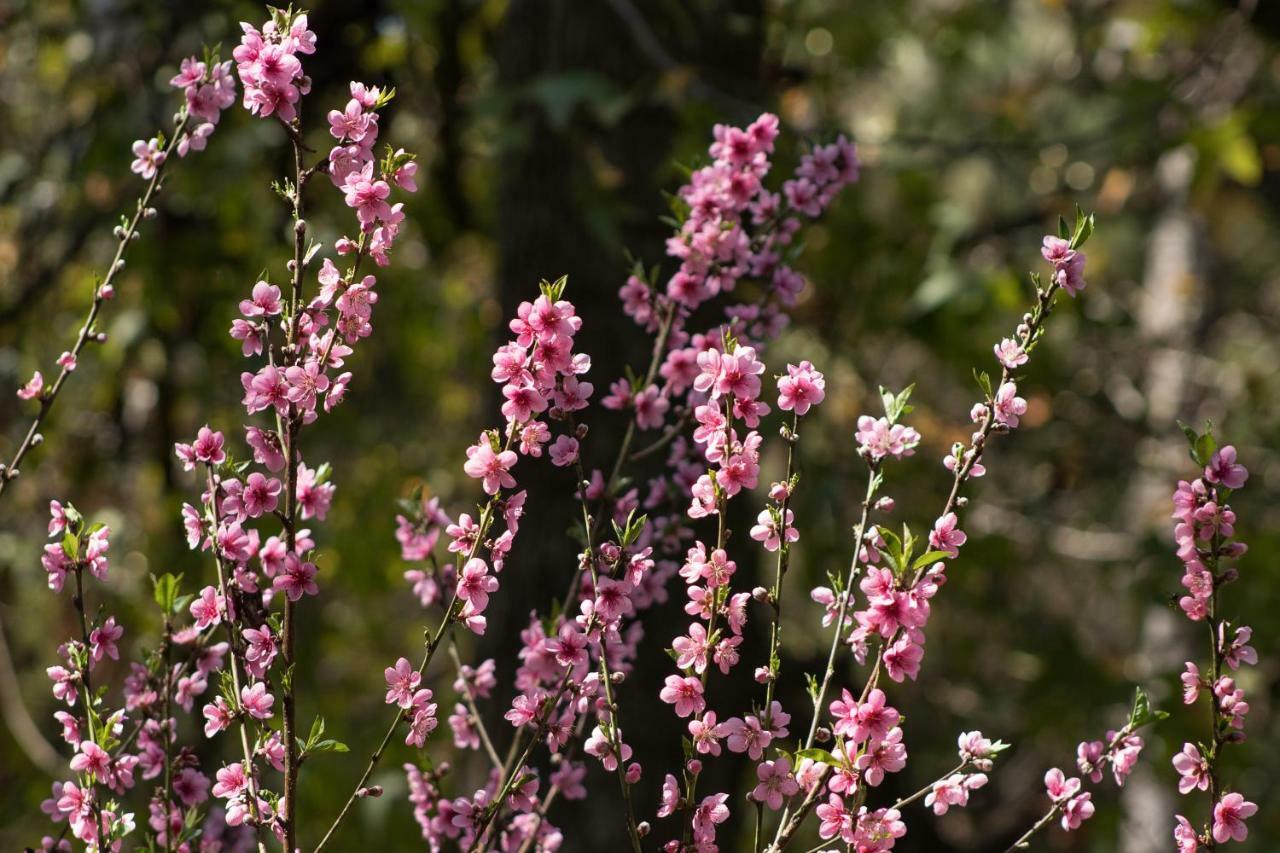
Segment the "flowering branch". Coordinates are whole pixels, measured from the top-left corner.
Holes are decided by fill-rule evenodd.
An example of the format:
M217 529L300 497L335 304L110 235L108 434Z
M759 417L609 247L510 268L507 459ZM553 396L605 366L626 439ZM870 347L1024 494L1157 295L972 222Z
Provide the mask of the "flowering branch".
M1202 435L1184 424L1192 460L1204 470L1201 478L1190 483L1180 480L1173 496L1177 556L1184 562L1183 584L1188 592L1178 603L1190 621L1204 621L1209 635L1210 655L1206 679L1195 662L1187 661L1182 679L1185 705L1195 704L1202 690L1208 690L1209 738L1198 745L1186 742L1172 762L1180 777L1178 791L1185 796L1196 790L1207 791L1212 815L1199 829L1179 813L1173 837L1180 853L1193 853L1201 848L1211 850L1230 841L1242 842L1249 836L1245 820L1255 814L1258 807L1237 792L1224 792L1218 773L1222 748L1244 740L1244 724L1249 708L1244 692L1225 671L1258 664L1257 651L1250 645L1252 630L1247 626L1233 626L1220 612L1220 588L1239 579L1238 570L1225 564L1246 554L1246 544L1235 540L1236 515L1227 502L1234 490L1244 487L1250 472L1237 461L1237 451L1231 444L1219 448L1210 424Z

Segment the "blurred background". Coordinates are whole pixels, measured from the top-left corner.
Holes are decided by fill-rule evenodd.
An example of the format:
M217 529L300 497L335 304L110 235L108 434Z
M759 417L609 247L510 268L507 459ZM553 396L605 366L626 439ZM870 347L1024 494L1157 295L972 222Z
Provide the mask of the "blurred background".
M1035 849L1137 853L1170 849L1174 811L1202 817L1204 802L1178 803L1170 755L1204 728L1179 702L1177 674L1204 637L1169 607L1182 569L1172 554L1169 492L1178 478L1195 475L1175 420L1213 421L1254 473L1236 501L1241 537L1252 545L1226 608L1254 627L1261 665L1238 676L1251 704L1248 747L1227 750L1225 777L1261 807L1242 852L1280 850L1280 724L1274 714L1280 630L1280 407L1280 4L1198 0L905 0L886 4L824 0L317 0L310 12L320 51L305 64L315 83L307 135L323 144L318 106L344 103L350 78L397 88L382 138L421 154L420 185L392 266L380 272L374 336L355 359L351 401L306 436L308 459L332 459L338 497L319 534L327 585L302 616L302 719L320 712L353 755L317 757L303 772L301 815L327 816L383 730L380 667L417 647L427 616L409 593L393 532L397 501L422 482L455 515L475 503L477 487L460 472L464 449L497 414L488 360L509 311L543 279L568 273L598 393L650 346L616 304L630 252L651 264L662 260L664 198L707 145L712 124L778 111L786 125L781 166L794 165L799 139L851 134L860 145L864 176L807 235L807 290L792 327L767 353L771 371L806 357L828 374L828 402L806 421L784 674L783 704L806 719L800 670L825 652L803 591L845 562L864 478L850 439L857 414L878 409L875 386L918 383L912 420L926 442L889 484L901 519L926 527L946 496L941 457L966 432L974 365L992 368L991 344L1011 331L1029 298L1025 271L1039 267L1039 237L1076 203L1099 214L1084 298L1062 305L1023 387L1031 408L1015 438L995 445L965 524L972 540L937 602L921 681L893 687L912 759L877 795L885 802L923 786L953 764L956 734L973 728L1015 744L969 807L939 818L915 805L901 851L1001 851L1044 809L1043 770L1073 764L1076 743L1122 723L1136 683L1174 716L1151 732L1141 766L1124 789L1097 788L1098 814L1077 833L1048 832ZM239 346L226 335L237 302L263 269L282 270L289 220L268 184L288 163L280 127L230 109L206 151L176 165L105 315L110 343L88 352L0 513L0 707L0 848L36 843L48 825L37 805L66 766L45 670L73 623L66 599L49 594L38 562L50 497L66 498L116 530L108 605L126 627L131 650L152 642L148 572L183 572L191 584L213 571L186 549L177 510L196 490L171 450L204 422L227 430L239 422ZM0 1L0 388L15 388L67 348L114 244L110 230L142 186L128 170L130 143L166 125L178 98L166 84L182 56L238 41L237 21L265 18L256 3ZM545 471L529 481L534 503L477 654L509 658L520 626L572 569L566 476ZM668 760L649 762L637 796L647 817L679 748L655 696L670 663L660 649L685 620L673 602L646 617L650 641L620 701L629 741ZM422 846L405 800L401 747L374 777L389 795L362 803L340 849L416 850ZM593 765L591 806L551 816L576 830L565 849L598 851L617 842L616 787ZM310 223L331 240L348 219L339 194L317 188ZM0 454L8 458L29 417L9 390L0 394ZM724 849L749 849L748 808L735 800ZM731 549L748 578L765 568L761 549L741 535ZM597 411L590 446L601 451L622 418ZM505 744L509 681L486 713ZM719 774L746 774L750 768L724 759ZM482 765L462 759L459 773L478 779ZM784 466L768 455L764 483ZM753 517L763 497L740 502Z

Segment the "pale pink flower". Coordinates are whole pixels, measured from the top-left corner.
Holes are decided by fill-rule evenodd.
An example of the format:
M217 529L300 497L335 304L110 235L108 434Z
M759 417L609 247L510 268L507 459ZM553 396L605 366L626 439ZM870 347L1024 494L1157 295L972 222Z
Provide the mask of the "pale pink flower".
M1222 844L1232 841L1243 842L1248 838L1248 829L1243 821L1257 813L1257 805L1245 800L1241 794L1233 792L1224 795L1214 807L1213 818L1212 836L1217 843Z

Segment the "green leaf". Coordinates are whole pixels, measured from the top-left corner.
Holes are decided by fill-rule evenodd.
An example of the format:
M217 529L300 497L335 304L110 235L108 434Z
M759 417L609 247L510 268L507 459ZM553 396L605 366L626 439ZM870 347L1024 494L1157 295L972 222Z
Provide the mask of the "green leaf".
M804 758L808 758L816 762L822 762L834 767L840 763L838 759L828 751L820 748L813 747L799 750L794 754L796 765Z
M932 564L947 556L947 552L941 551L930 550L916 558L910 567L913 571Z
M983 392L986 399L992 398L992 384L989 374L985 371L980 371L974 368L973 375L979 387Z
M168 615L175 612L175 603L178 597L177 593L182 575L175 576L169 572L158 577L151 575L154 591L154 600L164 614Z
M349 747L343 743L333 739L324 739L311 744L305 751L312 754L327 752L344 753L349 752Z
M1193 458L1202 466L1206 466L1210 464L1212 458L1218 447L1216 441L1211 433L1206 432L1197 439L1194 446L1194 453Z
M1149 724L1161 721L1168 718L1169 714L1163 711L1152 709L1148 695L1139 687L1136 689L1134 703L1129 722L1130 729L1136 729Z

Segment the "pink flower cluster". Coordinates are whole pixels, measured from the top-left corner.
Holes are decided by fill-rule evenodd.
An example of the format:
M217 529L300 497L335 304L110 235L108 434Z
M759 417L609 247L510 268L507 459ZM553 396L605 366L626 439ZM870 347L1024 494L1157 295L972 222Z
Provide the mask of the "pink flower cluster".
M1086 256L1084 252L1072 247L1071 241L1061 236L1044 236L1041 254L1054 268L1053 281L1073 298L1085 288L1084 271Z
M221 62L214 58L203 61L194 56L182 60L179 73L170 80L169 84L184 91L188 120L196 122L193 128L183 131L176 146L179 156L185 157L189 151L200 151L204 149L223 112L235 102L235 87L230 61ZM163 153L156 150L155 139L140 151L141 141L134 143L134 153L138 157L133 170L145 178L150 178L157 165L156 156L163 158Z
M1178 792L1206 791L1213 797L1211 820L1200 830L1184 815L1178 815L1173 837L1180 853L1188 853L1232 841L1243 842L1249 835L1245 820L1257 813L1257 806L1235 791L1223 791L1219 782L1217 765L1221 750L1228 744L1242 742L1249 705L1244 691L1227 671L1258 664L1250 627L1231 623L1219 611L1221 588L1239 578L1239 571L1228 564L1247 553L1247 546L1235 538L1236 515L1227 501L1232 491L1244 487L1250 475L1247 469L1237 461L1237 449L1229 444L1218 449L1210 434L1198 436L1188 429L1192 453L1203 466L1202 477L1191 482L1180 481L1173 495L1174 537L1184 573L1181 581L1187 592L1178 603L1190 621L1206 623L1213 652L1206 673L1193 661L1186 662L1182 679L1184 703L1193 705L1205 691L1212 706L1213 727L1208 740L1200 744L1185 743L1172 760L1179 777Z
M308 28L308 14L273 9L271 18L259 30L247 22L241 22L242 42L232 51L243 88L243 107L252 114L264 118L274 115L287 122L295 120L299 99L310 91L311 81L304 73L299 56L313 54L316 48L316 36Z

